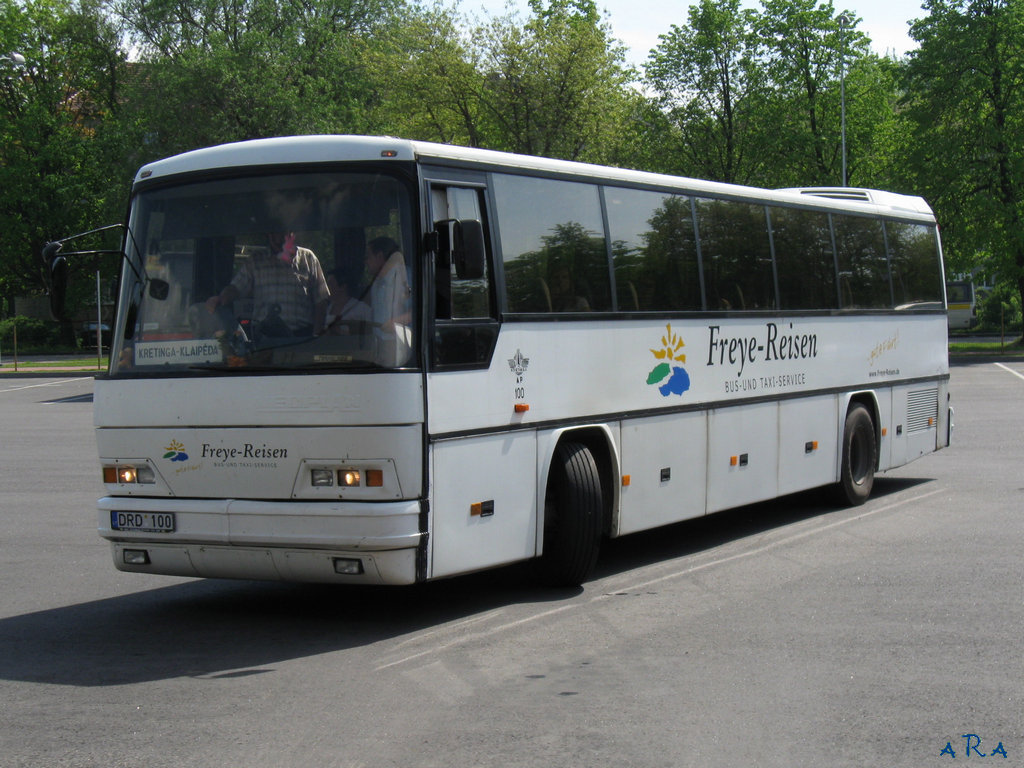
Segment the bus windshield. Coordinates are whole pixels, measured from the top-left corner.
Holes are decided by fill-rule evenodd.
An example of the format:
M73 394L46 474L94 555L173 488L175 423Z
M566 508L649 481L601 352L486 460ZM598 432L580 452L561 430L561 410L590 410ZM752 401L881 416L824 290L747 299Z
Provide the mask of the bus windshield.
M408 188L398 177L373 171L344 171L216 178L144 189L134 197L130 217L111 375L131 375L172 371L177 375L214 370L244 372L340 368L395 369L416 364L415 279L410 258L413 233Z

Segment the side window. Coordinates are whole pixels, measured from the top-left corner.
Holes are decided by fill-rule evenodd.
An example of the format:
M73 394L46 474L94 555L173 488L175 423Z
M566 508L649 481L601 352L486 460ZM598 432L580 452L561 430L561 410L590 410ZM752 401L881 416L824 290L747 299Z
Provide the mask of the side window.
M535 313L607 311L611 309L610 277L598 187L590 184L497 174L493 178L507 294L507 310L512 313Z
M832 214L836 245L841 309L880 309L892 307L892 302L889 277L889 267L882 222L876 219L837 214Z
M835 282L835 263L829 217L827 213L789 208L770 208L771 225L779 290L779 309L786 310L836 309L837 305Z
M885 224L886 236L890 254L896 309L931 308L941 308L943 299L943 277L940 269L938 246L935 228L925 225L890 221Z
M765 208L760 205L709 199L698 199L696 203L698 215L698 232L704 271L708 310L771 310L776 308L774 281Z
M490 258L486 259L482 276L459 274L458 260L445 259L436 260L434 269L435 295L435 320L432 361L436 368L474 368L488 365L498 336L498 326L495 318L492 285L492 266ZM431 212L434 229L448 231L450 240L456 221L477 220L486 228L485 207L483 203L484 188L477 187L436 184L431 187ZM485 233L485 248L488 240Z
M438 317L456 319L488 318L492 316L490 266L486 263L483 276L478 278L458 274L457 266L445 264L437 268L436 277ZM476 220L483 223L481 196L482 190L470 187L434 186L431 191L433 220L436 229L440 222L455 220Z
M696 243L691 205L688 197L663 193L606 187L605 197L614 264L619 311L644 311L699 310L703 308Z

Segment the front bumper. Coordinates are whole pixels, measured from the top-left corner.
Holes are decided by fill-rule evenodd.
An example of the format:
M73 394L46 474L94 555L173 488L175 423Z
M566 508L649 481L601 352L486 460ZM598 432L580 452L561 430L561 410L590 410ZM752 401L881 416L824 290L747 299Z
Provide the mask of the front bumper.
M115 567L121 570L184 576L343 583L407 584L417 581L417 554L427 535L420 530L421 503L416 500L384 503L153 499L133 497L105 497L99 500L99 534L112 542ZM164 533L116 530L111 524L112 512L173 512L176 530ZM354 575L336 573L337 560L360 560L362 573ZM146 551L145 563L128 563L124 551Z

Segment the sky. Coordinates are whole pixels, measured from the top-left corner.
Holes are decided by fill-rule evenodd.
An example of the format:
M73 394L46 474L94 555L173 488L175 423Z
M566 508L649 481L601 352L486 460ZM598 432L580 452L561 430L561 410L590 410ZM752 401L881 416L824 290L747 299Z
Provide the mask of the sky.
M598 7L606 11L615 37L628 47L630 63L641 65L647 58L648 52L657 45L659 35L666 33L673 24L681 25L687 21L690 6L696 4L696 0L597 0ZM902 56L917 46L908 35L909 21L926 16L921 7L921 0L834 0L833 5L836 9L853 11L862 20L859 29L871 38L873 51L880 55ZM459 7L463 12L488 14L494 16L503 14L506 8L506 0L461 0ZM525 0L508 0L512 6L524 13L527 6ZM760 8L760 3L753 0L744 0L744 5Z

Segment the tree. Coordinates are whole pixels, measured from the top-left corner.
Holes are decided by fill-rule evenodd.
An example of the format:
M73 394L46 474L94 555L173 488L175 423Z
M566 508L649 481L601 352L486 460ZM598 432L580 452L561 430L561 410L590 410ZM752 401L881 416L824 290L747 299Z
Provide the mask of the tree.
M773 186L839 185L842 181L841 82L846 83L848 181L862 186L884 181L900 126L896 113L897 96L894 64L879 59L868 52L868 38L856 29L859 19L847 11L843 27L831 3L816 4L816 0L765 0L760 11L741 8L739 0L703 0L690 8L688 26L673 26L649 57L645 81L668 128L657 119L647 118L653 133L674 149L675 167L667 170L728 182Z
M752 33L756 14L753 10L740 8L739 0L704 0L689 9L689 26L672 26L652 52L646 66L645 84L655 93L655 102L669 120L672 146L678 171L700 177L734 183L748 183L757 177L762 155L757 104L764 96L764 70L756 55L757 42Z
M370 132L377 128L373 113L378 100L377 89L364 63L370 50L389 41L402 10L401 0L122 0L117 10L141 53L131 100L139 144L144 144L152 157L218 143L284 134Z
M438 5L408 20L401 36L393 39L394 48L381 55L375 67L387 96L384 106L390 124L405 136L566 159L608 162L615 157L630 103L625 87L633 75L624 63L623 48L612 41L607 23L602 20L592 0L532 0L530 16L524 21L516 12L472 24L465 35L459 29L467 24L453 10Z
M763 47L767 70L774 92L771 106L763 116L768 129L766 151L775 160L777 169L788 168L789 174L775 176L777 183L796 186L840 184L842 162L840 112L840 55L851 66L868 55L868 38L856 29L859 19L851 12L836 14L831 1L817 5L815 0L764 0L764 10L756 26ZM839 15L849 20L844 29L840 28Z
M482 114L485 83L468 39L462 32L462 21L453 10L438 5L428 9L413 10L388 46L378 48L373 55L371 67L382 97L381 114L387 132L404 137L477 147L486 145L485 121Z
M910 33L921 45L910 57L907 67L906 102L914 125L913 164L918 171L918 183L935 205L943 226L946 251L963 270L975 253L990 252L999 278L1013 284L1024 298L1024 4L1016 0L928 0L924 7L930 14L913 25Z
M0 66L0 183L0 281L5 296L40 293L48 286L47 267L40 258L42 245L48 240L91 228L111 197L97 144L108 116L118 107L124 58L118 47L118 35L101 5L90 0L0 0L0 50L5 58ZM96 264L73 264L74 269L94 269Z
M565 159L605 162L615 146L618 128L625 116L624 88L632 73L625 67L623 49L611 41L609 25L602 21L593 0L552 0L545 6L541 0L531 0L531 15L523 25L515 15L497 19L476 29L471 40L484 84L480 93L481 121L489 148Z

